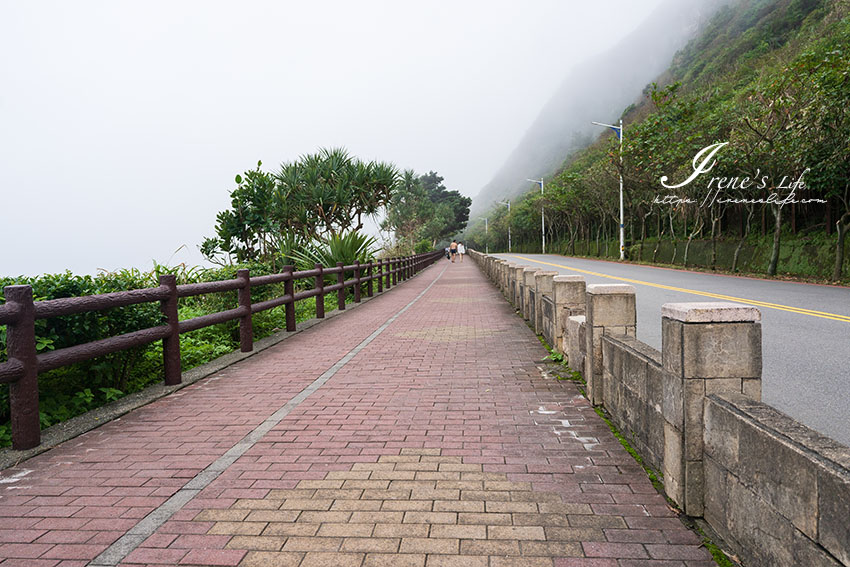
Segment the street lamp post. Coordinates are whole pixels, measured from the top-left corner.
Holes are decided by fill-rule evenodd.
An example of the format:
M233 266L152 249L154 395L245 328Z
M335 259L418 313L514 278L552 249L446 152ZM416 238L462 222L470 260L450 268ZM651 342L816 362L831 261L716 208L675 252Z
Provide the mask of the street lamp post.
M479 217L479 219L482 218L485 220L485 254L489 254L489 246L488 225L488 217Z
M544 206L541 198L541 227L542 245L541 249L543 254L545 254L545 221ZM541 193L541 197L543 196L544 188L544 182L543 178L539 179L526 179L528 181L536 183L540 185Z
M510 217L511 203L509 199L505 201L500 201L497 203L507 205L508 209L508 252L511 253L511 234Z
M620 221L619 233L620 239L620 260L624 260L624 217L623 194L623 176L622 172L623 158L623 151L622 153L624 133L622 119L620 119L619 126L596 122L592 122L592 124L607 127L613 130L617 133L619 141L619 159L620 163L619 180L619 199Z

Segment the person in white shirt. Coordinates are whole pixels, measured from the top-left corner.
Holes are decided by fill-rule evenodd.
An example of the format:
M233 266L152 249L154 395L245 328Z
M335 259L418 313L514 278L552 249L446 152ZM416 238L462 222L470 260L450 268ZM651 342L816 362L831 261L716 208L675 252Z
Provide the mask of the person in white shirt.
M460 257L460 262L462 263L463 262L463 258L465 254L465 247L462 243L458 243L457 250L458 253Z

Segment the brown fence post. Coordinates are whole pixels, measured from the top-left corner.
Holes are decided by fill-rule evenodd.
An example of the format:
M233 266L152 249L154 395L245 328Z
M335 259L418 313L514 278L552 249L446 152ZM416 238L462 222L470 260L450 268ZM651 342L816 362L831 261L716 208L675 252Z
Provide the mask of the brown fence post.
M324 302L324 295L323 290L324 286L323 277L323 266L320 264L315 264L315 269L319 272L315 279L315 288L320 292L316 296L316 318L320 319L325 317Z
M166 287L169 292L169 297L161 302L161 310L166 318L166 323L170 330L170 336L163 338L163 360L166 385L175 385L181 383L181 363L177 288L175 274L164 274L159 277L160 286Z
M9 360L16 359L23 364L24 372L21 378L9 385L12 444L13 449L22 450L37 447L40 443L39 400L38 389L38 374L34 325L35 319L32 290L29 285L14 285L3 288L7 304L16 304L19 310L16 322L7 324L7 352Z
M240 347L241 352L251 352L253 349L253 333L251 307L250 274L248 269L239 269L237 272L237 278L242 284L238 291L238 300L239 308L247 308L247 314L241 317L239 321Z
M288 265L283 267L283 273L288 274L289 278L284 281L284 294L290 296L290 302L285 304L285 310L286 332L294 332L296 328L294 292L293 265Z
M392 281L392 285L397 285L399 281L398 269L399 265L399 258L396 257L391 260Z
M374 262L370 261L367 266L367 297L373 297L373 270Z
M377 265L378 270L377 273L377 292L382 294L383 290L383 280L384 276L383 271L383 259L379 259Z
M361 300L361 270L359 261L355 261L354 282L354 302L358 304Z
M338 291L338 310L345 310L345 293L344 280L343 263L338 261L337 266L340 270L337 276L337 281L342 287Z

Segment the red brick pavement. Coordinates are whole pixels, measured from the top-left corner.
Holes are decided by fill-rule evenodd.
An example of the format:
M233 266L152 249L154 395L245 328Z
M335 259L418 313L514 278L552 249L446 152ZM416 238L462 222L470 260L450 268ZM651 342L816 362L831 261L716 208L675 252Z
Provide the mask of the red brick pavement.
M362 566L703 567L714 564L696 536L686 529L573 385L548 378L539 365L547 351L473 264L440 262L413 279L341 317L330 319L260 354L0 474L0 567L87 565L155 509L431 286L418 300L138 546L129 550L120 565Z

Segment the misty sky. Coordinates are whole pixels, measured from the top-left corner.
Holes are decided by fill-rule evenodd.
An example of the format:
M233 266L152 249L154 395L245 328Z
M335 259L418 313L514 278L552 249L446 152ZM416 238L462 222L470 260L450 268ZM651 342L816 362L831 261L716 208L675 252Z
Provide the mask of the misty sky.
M0 0L0 212L0 275L32 275L69 269L80 274L130 267L151 269L151 261L202 264L197 245L213 232L216 212L228 207L234 175L263 161L266 170L322 147L343 146L360 159L389 161L422 174L432 169L444 176L447 187L473 197L492 178L569 70L579 62L614 45L660 4L660 0L567 0L406 2L402 1L152 1L56 2Z

